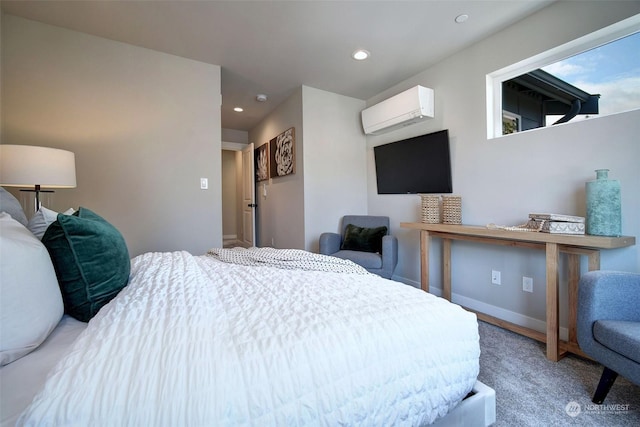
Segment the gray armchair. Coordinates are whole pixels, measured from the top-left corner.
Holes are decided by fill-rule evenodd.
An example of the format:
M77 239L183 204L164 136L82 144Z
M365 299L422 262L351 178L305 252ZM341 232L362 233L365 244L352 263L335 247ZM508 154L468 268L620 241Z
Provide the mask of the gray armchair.
M584 352L605 367L592 401L601 405L619 374L636 384L640 385L640 274L608 271L592 271L582 276L579 283L577 336L579 345Z
M389 234L390 227L389 217L379 216L346 215L342 220L341 233L324 233L320 236L319 247L320 253L350 260L362 266L370 272L390 279L397 264L397 238ZM372 251L364 251L345 248L345 232L350 224L356 227L360 227L366 229L374 229L380 227L386 227L386 232L382 238L380 250L376 252ZM354 230L353 226L350 230Z

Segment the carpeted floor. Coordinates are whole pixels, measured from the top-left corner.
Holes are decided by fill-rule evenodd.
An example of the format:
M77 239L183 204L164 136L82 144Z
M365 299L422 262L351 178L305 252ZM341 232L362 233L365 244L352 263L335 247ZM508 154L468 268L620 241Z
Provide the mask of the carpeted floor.
M640 426L640 388L619 375L602 406L591 403L591 398L602 372L600 364L572 355L565 357L558 362L546 360L544 344L483 322L479 322L481 352L479 380L495 390L497 403L496 426L579 426L583 427L590 426L604 427L609 426Z

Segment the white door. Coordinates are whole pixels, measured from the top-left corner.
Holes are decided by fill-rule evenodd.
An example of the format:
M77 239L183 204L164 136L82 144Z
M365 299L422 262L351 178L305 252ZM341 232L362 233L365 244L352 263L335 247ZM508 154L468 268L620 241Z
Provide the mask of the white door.
M254 144L250 143L246 148L242 150L242 189L243 197L242 220L243 240L242 242L244 247L251 247L255 245L255 209L257 205L255 203L255 184L254 161Z

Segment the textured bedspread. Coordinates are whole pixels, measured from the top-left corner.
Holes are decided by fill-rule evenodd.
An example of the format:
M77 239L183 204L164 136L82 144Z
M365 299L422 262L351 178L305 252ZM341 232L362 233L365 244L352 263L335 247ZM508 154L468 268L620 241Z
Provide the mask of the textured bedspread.
M233 249L216 248L209 250L207 254L221 261L231 263L238 265L257 266L270 266L284 269L314 271L320 271L355 274L371 274L364 268L347 259L343 259L326 255L313 253L307 251L296 249L278 249L267 247L262 248L254 247L247 249L238 247Z
M185 252L144 254L132 260L132 278L128 287L98 313L50 376L44 388L19 421L25 425L126 426L328 426L349 425L378 426L428 424L454 407L471 389L478 373L479 342L475 315L420 290L371 275L344 274L229 265L206 256L194 257Z

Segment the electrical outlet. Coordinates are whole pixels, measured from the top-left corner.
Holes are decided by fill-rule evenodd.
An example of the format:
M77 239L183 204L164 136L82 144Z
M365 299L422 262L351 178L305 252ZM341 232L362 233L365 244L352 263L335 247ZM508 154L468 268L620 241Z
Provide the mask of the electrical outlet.
M528 292L533 292L533 279L530 277L523 276L522 283L522 287L523 291Z
M491 275L492 284L501 285L501 273L500 271L492 270L492 277Z

